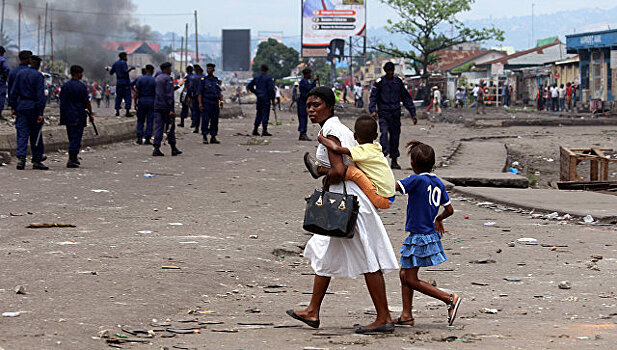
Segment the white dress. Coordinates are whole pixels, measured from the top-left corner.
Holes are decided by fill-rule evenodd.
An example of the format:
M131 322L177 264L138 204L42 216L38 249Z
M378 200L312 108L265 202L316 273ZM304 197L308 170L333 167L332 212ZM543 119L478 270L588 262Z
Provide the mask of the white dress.
M388 272L399 269L398 262L384 226L375 208L365 195L356 184L350 181L346 181L347 192L358 197L360 207L353 239L315 235L308 241L303 255L311 261L311 265L317 275L331 277L353 277L379 271ZM357 145L352 132L344 125L340 121L338 117L331 117L324 124L322 128L324 137L332 135L339 139L343 147L352 147ZM316 156L319 162L326 167L330 167L327 148L320 144L317 150ZM343 183L329 186L331 192L343 193ZM344 156L344 164L351 164L350 158Z

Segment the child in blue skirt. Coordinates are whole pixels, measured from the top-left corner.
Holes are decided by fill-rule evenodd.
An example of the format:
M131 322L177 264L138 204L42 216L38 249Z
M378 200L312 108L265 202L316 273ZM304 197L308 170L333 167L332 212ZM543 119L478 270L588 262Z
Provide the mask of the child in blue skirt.
M442 221L453 214L453 210L450 200L443 183L435 174L431 173L435 164L435 153L432 147L417 141L407 143L408 153L411 159L411 166L415 174L397 182L395 190L408 195L406 226L406 231L409 235L402 244L400 263L401 267L400 276L402 287L403 310L396 323L400 325L413 326L412 303L414 290L442 301L447 304L448 314L448 325L452 325L462 299L456 294L449 294L418 278L419 268L437 265L443 262L447 259L440 240L445 231ZM444 206L444 211L438 215L440 206Z

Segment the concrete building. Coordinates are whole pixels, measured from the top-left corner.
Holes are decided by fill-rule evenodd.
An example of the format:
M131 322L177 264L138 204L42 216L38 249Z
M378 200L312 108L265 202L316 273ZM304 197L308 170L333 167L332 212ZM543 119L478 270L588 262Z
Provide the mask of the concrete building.
M135 41L131 42L105 42L101 45L106 49L119 53L122 52L126 52L128 56L128 65L138 68L135 71L131 72L131 77L141 75L141 68L145 68L146 64L154 64L154 55L158 54L160 50L160 45L157 43L148 43L141 41Z
M584 103L590 100L600 101L604 103L607 108L612 108L615 104L617 93L617 29L602 31L592 32L570 35L566 36L567 52L573 54L578 54L580 59L580 76L581 98Z
M575 57L561 61L556 62L552 65L551 71L553 82L559 85L563 84L564 86L568 83L573 83L576 85L580 84L579 60L579 56L577 54Z

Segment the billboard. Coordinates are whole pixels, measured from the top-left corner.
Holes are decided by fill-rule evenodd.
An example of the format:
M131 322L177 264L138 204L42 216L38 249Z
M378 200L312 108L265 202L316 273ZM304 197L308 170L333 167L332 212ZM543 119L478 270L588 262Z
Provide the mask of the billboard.
M328 48L333 41L346 41L353 36L361 36L366 37L366 0L302 0L302 56L307 57L326 57L328 54Z
M238 30L222 30L222 55L223 71L250 71L250 48L251 38L249 29L242 29Z
M268 41L268 39L274 39L280 43L284 42L283 41L283 32L277 31L270 31L264 32L266 31L262 31L258 32L258 43L265 42L263 41Z

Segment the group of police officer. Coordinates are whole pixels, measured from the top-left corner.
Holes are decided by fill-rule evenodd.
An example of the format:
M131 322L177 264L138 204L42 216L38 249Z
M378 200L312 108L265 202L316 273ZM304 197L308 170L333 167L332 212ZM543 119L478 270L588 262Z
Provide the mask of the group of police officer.
M156 76L154 66L148 65L144 68L140 77L131 82L128 75L134 68L127 65L127 53L119 53L119 60L106 69L117 78L115 115L119 116L123 100L127 116L131 116L131 86L135 88L135 102L137 110L137 144L153 144L153 156L165 156L160 149L165 133L173 156L183 153L176 146L175 128L174 91L178 88L171 77L172 65L168 62L162 64ZM9 105L16 120L18 169L25 169L28 140L31 146L33 169L46 170L42 131L45 103L43 75L38 71L41 63L41 58L26 50L19 52L19 65L11 70L3 57L4 48L0 47L0 102L4 105L2 89L6 89L4 81L8 80ZM371 91L369 109L372 116L378 119L381 133L380 140L385 155L390 156L392 169L401 169L398 163L401 126L401 102L417 123L414 103L402 80L394 75L394 65L390 61L384 65L385 75L376 80ZM184 80L184 101L179 126L183 127L190 107L193 132L199 134L200 126L204 144L218 144L218 124L223 96L221 90L221 81L214 75L215 64L207 64L206 76L200 66L187 67L187 74ZM71 79L62 86L60 101L60 125L66 125L69 142L69 158L66 167L75 168L81 164L78 158L84 128L89 117L93 123L94 119L87 89L81 81L84 71L81 66L71 66ZM269 113L275 97L274 81L268 74L268 66L262 65L260 73L248 84L247 89L257 96L256 114L253 135L259 136L258 127L262 126L261 136L272 136L268 131ZM319 78L312 79L312 71L308 68L303 70L303 77L299 84L298 105L299 141L312 141L307 135L307 119L306 101L308 93L319 84Z

